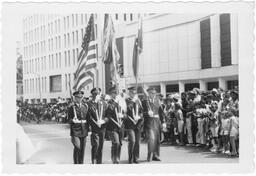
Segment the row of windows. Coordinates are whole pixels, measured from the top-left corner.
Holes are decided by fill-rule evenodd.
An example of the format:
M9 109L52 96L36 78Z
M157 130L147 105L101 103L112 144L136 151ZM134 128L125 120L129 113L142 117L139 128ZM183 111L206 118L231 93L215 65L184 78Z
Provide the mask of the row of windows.
M57 69L62 68L62 64L64 64L65 67L75 66L77 63L78 58L79 54L79 49L77 48L74 49L65 51L63 52L63 56L61 52L49 55L48 56L48 62L47 64L46 56L40 57L37 58L24 61L23 68L24 69L24 73L33 73L41 71L45 71L48 69ZM62 58L64 55L64 63L62 63L63 58ZM47 66L48 63L48 68Z
M61 49L62 47L62 40L60 35L59 35L52 38L48 39L47 44L48 42L48 50L46 50L46 41L44 40L24 47L24 57L26 58L41 55L39 54L44 54L48 51L52 51ZM76 45L80 44L84 35L85 28L81 28L80 31L78 30L73 31L69 33L63 34L63 47L65 48Z
M61 19L57 19L49 23L48 22L47 34L50 35L56 34L60 33L62 28L65 30L63 31L65 31L71 27L70 24L70 17L71 19L71 23L72 27L78 26L80 20L80 25L82 25L86 26L87 20L87 14L79 14L81 15L75 14L70 15L72 16L67 16L63 17L63 23L61 23ZM28 31L24 33L24 38L23 40L25 44L29 43L42 39L46 38L46 29L45 25L41 25L41 26L34 29ZM26 26L26 24L23 25ZM25 21L24 23L26 23Z
M48 92L47 87L47 81L46 77L42 77L38 76L38 78L34 78L26 79L24 81L24 93L26 94L37 93L41 94L42 93Z
M45 54L46 52L46 41L40 41L42 42L37 42L37 43L26 46L23 48L24 52L24 56L25 58L35 56L37 56L41 54Z
M62 91L61 88L55 91L52 91L52 86L53 88L53 80L51 80L49 81L52 82L52 83L48 84L47 79L46 77L42 77L38 76L37 78L33 78L27 79L24 80L24 94L29 94L33 93L38 94L45 93L49 91L49 90L46 88L50 86L50 91L53 92L60 92ZM64 77L65 91L69 90L69 82L72 86L71 80L73 83L74 79L74 74L68 73L64 75ZM59 75L60 79L55 81L58 85L59 83L58 87L62 87L61 84L61 75ZM51 77L49 78L51 79Z
M42 14L38 14L36 15L30 16L24 19L23 21L23 25L24 29L26 29L34 25L36 25L40 24L44 22L47 16ZM52 18L54 16L53 14L49 14L48 17L48 18Z
M43 25L34 29L24 33L23 38L24 43L26 44L30 42L30 43L34 41L41 40L39 39L44 39L46 36L46 32L45 25Z

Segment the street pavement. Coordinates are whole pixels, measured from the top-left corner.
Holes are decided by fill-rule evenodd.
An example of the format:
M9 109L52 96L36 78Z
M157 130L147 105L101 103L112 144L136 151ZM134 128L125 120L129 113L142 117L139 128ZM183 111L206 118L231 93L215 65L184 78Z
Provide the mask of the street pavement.
M30 125L26 124L28 125L23 125L24 130L29 137L36 148L36 151L26 164L73 164L73 147L70 138L68 125L64 124L36 124ZM160 150L160 154L161 162L153 161L149 163L146 161L147 155L147 144L142 141L140 151L140 164L169 163L238 163L240 159L229 157L223 154L218 154L209 152L209 150L201 148L194 147L178 146L171 146L166 144L162 144ZM110 157L111 142L105 140L103 150L103 164L111 164L111 155ZM91 150L90 137L87 137L84 160L85 164L91 163L90 156L91 158L90 152ZM128 163L127 141L124 140L121 153L121 159L120 163L124 164Z

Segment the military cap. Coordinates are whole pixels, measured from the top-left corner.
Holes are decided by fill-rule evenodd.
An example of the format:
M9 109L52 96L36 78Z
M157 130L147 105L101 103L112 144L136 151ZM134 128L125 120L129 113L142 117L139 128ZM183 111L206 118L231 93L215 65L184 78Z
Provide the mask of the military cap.
M98 92L102 91L101 90L100 88L94 88L91 90L91 94L92 94L97 91Z
M147 90L148 92L151 91L155 91L157 90L153 87L149 87Z
M73 92L73 96L76 96L80 94L80 95L84 95L84 92L80 90L77 90Z
M114 87L111 87L109 90L110 93L117 93L117 89L114 85Z
M131 87L129 87L128 90L131 91L135 91L137 89L133 86Z

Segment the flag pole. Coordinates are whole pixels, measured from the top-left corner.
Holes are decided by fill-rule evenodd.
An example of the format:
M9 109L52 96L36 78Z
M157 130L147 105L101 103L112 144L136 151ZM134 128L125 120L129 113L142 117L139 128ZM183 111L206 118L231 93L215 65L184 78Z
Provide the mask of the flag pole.
M96 46L96 53L97 63L96 76L95 76L97 80L95 82L93 79L93 87L95 87L94 83L96 83L97 88L99 85L99 70L98 65L99 67L98 60L99 62L98 53L98 47L99 49L98 39L96 40L96 37L98 38L98 36L96 36L96 33L97 32L96 27L96 23L95 25L96 19L95 21L96 17L97 14L94 14L94 37L95 41L97 41L96 44L97 48ZM97 21L98 23L98 19L97 17ZM98 25L97 28L99 27Z

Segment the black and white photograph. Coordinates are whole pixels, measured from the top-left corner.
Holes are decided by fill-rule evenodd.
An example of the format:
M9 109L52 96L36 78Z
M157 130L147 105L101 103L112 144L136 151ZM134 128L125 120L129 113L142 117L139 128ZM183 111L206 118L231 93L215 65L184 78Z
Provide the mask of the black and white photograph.
M248 158L243 154L250 151L253 156L253 114L253 42L253 3L225 3L220 11L210 10L196 10L197 4L184 4L184 11L182 4L158 5L166 7L156 9L150 4L144 6L140 3L136 9L132 4L114 4L97 4L70 3L54 5L50 3L4 4L2 12L2 49L3 55L2 70L2 85L9 84L2 91L2 96L12 95L7 104L2 97L3 112L12 115L3 115L2 124L3 132L2 149L9 152L2 152L3 158L7 158L6 162L19 168L42 167L50 165L74 167L83 165L89 168L94 164L110 166L114 170L117 164L130 168L153 168L157 166L167 167L177 164L182 168L187 163L199 168L203 164L228 165L227 170L223 167L221 171L230 172L235 165L246 165L248 170L252 170L253 166L252 156ZM211 5L201 5L210 9ZM9 164L5 170L11 171ZM11 48L3 47L7 43ZM98 5L103 10L97 10ZM8 124L12 126L6 130ZM6 154L14 150L11 155ZM230 10L230 5L235 11ZM248 141L252 146L248 147Z

